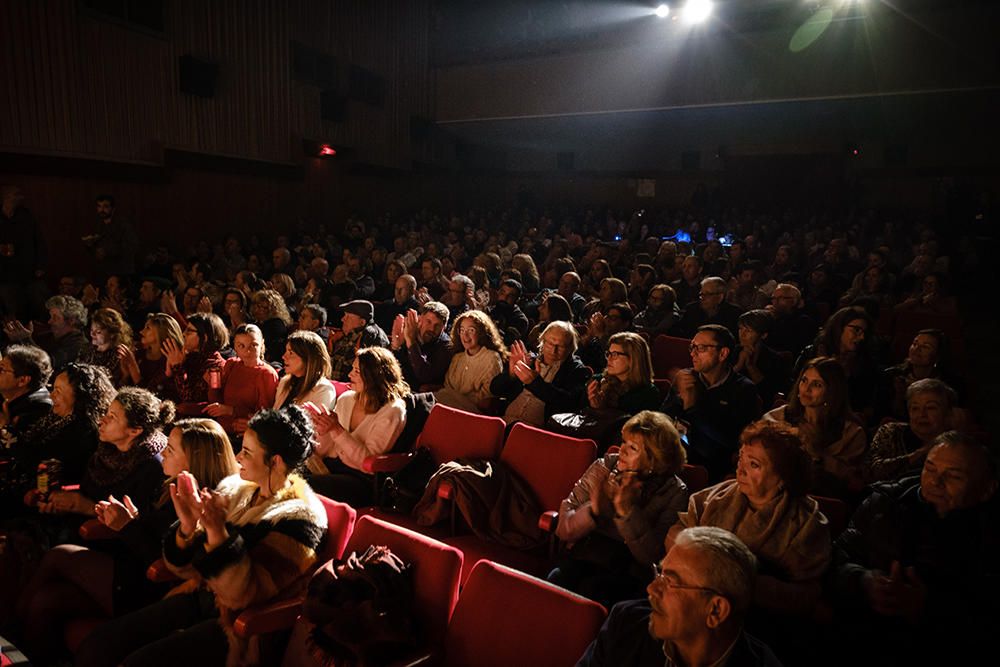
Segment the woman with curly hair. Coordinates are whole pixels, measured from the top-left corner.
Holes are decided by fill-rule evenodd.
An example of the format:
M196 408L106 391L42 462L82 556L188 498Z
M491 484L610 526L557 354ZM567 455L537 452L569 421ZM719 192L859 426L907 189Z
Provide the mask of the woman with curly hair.
M492 319L482 311L472 310L463 313L455 319L451 332L453 357L445 378L444 387L435 393L436 401L449 406L479 414L491 395L489 387L494 377L501 372L509 354Z
M311 412L318 437L314 455L307 462L311 474L308 478L313 488L323 495L359 507L371 505L374 500L371 476L362 470L363 462L367 457L382 454L391 450L406 423L406 405L403 399L410 394L410 388L403 378L402 371L394 355L387 348L370 347L360 349L356 354L350 374L352 389L339 396L334 412L308 403L305 407Z
M280 361L281 353L284 349L289 329L293 321L285 302L280 293L272 289L262 289L253 293L250 300L251 315L263 333L266 351L266 359L270 362Z
M133 333L131 328L118 311L108 308L100 308L91 315L90 330L91 350L84 360L85 362L105 368L116 387L130 382L130 374L121 362L126 353L131 351L133 343Z
M95 365L72 362L56 375L51 393L52 411L31 425L18 440L13 451L17 469L24 472L34 487L34 476L39 462L48 459L58 459L61 465L60 480L62 484L72 484L80 481L88 460L97 447L99 424L114 397L115 391L105 369ZM21 493L29 489L22 488Z

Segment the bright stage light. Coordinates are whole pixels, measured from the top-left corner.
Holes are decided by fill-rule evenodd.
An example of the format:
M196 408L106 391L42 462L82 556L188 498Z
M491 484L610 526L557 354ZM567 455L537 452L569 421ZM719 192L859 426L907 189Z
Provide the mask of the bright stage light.
M693 24L705 21L711 13L713 6L712 0L688 0L683 9L683 15L686 22Z
M669 6L665 4L660 4L655 11L655 15L659 18L665 18L669 15L670 11Z

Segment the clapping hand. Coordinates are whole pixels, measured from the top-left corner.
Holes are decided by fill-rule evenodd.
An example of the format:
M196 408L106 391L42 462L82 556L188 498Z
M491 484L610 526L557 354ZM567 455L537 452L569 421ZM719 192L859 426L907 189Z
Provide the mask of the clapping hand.
M137 360L133 351L130 346L123 343L117 346L116 352L121 370L125 377L131 380L133 384L138 384L141 378Z
M518 340L512 343L509 350L509 354L508 365L510 374L515 375L517 364L528 360L528 352L522 341Z
M200 522L206 533L208 547L217 547L226 541L229 537L228 531L226 527L226 520L227 506L226 499L217 492L206 489L200 491L202 511Z
M332 435L334 438L340 435L344 430L340 424L336 414L331 412L324 406L315 404L311 402L306 402L302 407L307 411L313 422L315 432L317 436L321 437L328 434Z
M203 511L201 496L198 489L198 481L188 472L183 470L169 486L169 491L180 525L179 529L182 538L190 538L193 534L197 527Z
M611 498L617 517L622 518L629 515L639 498L642 488L642 483L638 477L637 471L630 470L626 471L617 471L611 479Z
M419 340L419 319L417 311L409 309L405 315L401 330L405 343L408 347L412 347L418 344Z
M678 372L675 377L674 386L683 404L683 409L687 410L694 406L697 401L697 378L694 371L690 369L686 369Z
M399 314L394 318L393 322L390 340L392 349L397 350L401 349L404 343L403 331L405 318L403 314Z
M235 407L215 402L217 403L211 403L205 407L204 412L212 417L230 416L234 415L234 408Z
M177 343L172 339L168 338L161 344L161 349L166 358L168 368L175 367L182 365L186 357L186 353L182 345Z
M33 333L33 323L31 322L26 326L16 319L8 320L4 325L4 331L8 338L14 341L21 341L29 339Z
M591 407L595 409L599 409L603 407L605 392L601 384L598 380L592 380L587 386L587 391L588 401Z
M213 313L213 307L211 301L207 296L204 296L199 300L196 308L197 312L202 313L209 314Z
M98 502L95 506L95 512L98 520L107 527L117 532L124 528L127 524L138 516L139 512L128 495L123 496L123 501L117 500L112 494L107 500Z

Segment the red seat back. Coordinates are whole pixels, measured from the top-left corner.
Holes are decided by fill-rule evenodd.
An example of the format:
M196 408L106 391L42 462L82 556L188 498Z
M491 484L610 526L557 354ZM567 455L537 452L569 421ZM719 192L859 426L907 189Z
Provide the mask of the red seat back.
M318 559L320 563L342 556L345 547L352 534L357 516L356 510L347 504L332 500L324 496L317 494L326 511L328 524L327 535Z
M443 642L448 624L459 596L459 585L463 556L460 550L431 538L399 526L368 516L363 516L358 522L347 548L348 553L355 551L361 553L370 545L386 546L403 561L414 564L414 608L418 614L423 635L432 646L440 646Z
M574 665L597 634L606 615L604 608L597 603L533 577L486 560L477 563L463 589L447 632L444 664L450 667L507 667L521 665L562 667Z
M678 475L688 488L689 493L693 493L702 490L708 486L709 478L709 471L702 465L684 464L682 469Z
M506 440L500 459L511 467L534 491L543 511L558 510L560 504L596 457L597 447L593 440L578 439L553 433L519 422L513 426Z
M660 334L653 341L651 353L655 378L672 378L678 369L691 367L691 360L689 348L691 340Z
M439 464L463 457L490 459L498 459L502 445L505 423L501 418L474 414L440 404L436 404L432 409L425 425L416 442L416 448L425 447L430 450L435 463Z

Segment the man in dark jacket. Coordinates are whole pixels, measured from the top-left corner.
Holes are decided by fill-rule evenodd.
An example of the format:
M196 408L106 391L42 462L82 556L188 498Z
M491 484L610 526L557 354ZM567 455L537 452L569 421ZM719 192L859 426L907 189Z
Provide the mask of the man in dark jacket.
M569 322L557 321L549 324L539 337L541 354L533 359L521 342L516 342L512 347L509 361L503 372L495 377L491 383L490 390L492 394L510 401L504 416L508 423L523 421L536 426L542 426L546 418L553 414L575 411L580 407L585 389L591 373L576 355L577 339L574 327Z
M837 645L845 654L839 664L973 664L994 649L996 628L1000 626L1000 510L996 492L998 485L995 459L987 449L966 434L952 431L941 434L926 459L920 476L875 486L835 545L835 598L838 604Z
M341 331L330 336L331 379L344 382L350 381L348 377L352 367L356 351L365 347L390 347L387 335L374 321L374 307L370 301L356 300L341 304L343 314Z
M738 451L739 434L761 411L760 399L752 382L730 368L735 348L735 339L726 327L715 324L700 327L691 342L690 349L692 368L679 371L661 410L681 423L687 430L687 452L689 462L707 467L712 481L718 481L734 469L733 455Z
M723 279L716 277L709 277L701 281L699 300L687 306L681 318L675 326L676 335L684 337L692 336L699 327L709 324L718 324L724 326L735 336L738 330L737 322L742 309L724 300L728 289L726 283Z
M523 340L526 336L530 325L527 317L517 304L520 298L522 291L521 283L513 279L507 279L502 282L497 293L496 303L488 309L488 313L500 332L508 346L516 340Z
M419 315L414 311L408 311L400 323L398 335L394 326L391 347L403 371L404 378L414 392L425 386L438 386L442 385L453 356L450 346L450 336L445 331L449 318L449 308L440 302L430 301L420 307Z
M744 620L752 599L756 575L756 558L742 542L731 533L716 527L696 527L682 531L673 547L656 567L656 577L647 588L648 600L622 602L614 607L596 639L588 648L576 667L597 667L625 665L637 667L657 667L683 665L725 665L729 667L777 667L781 664L767 646L743 630Z

